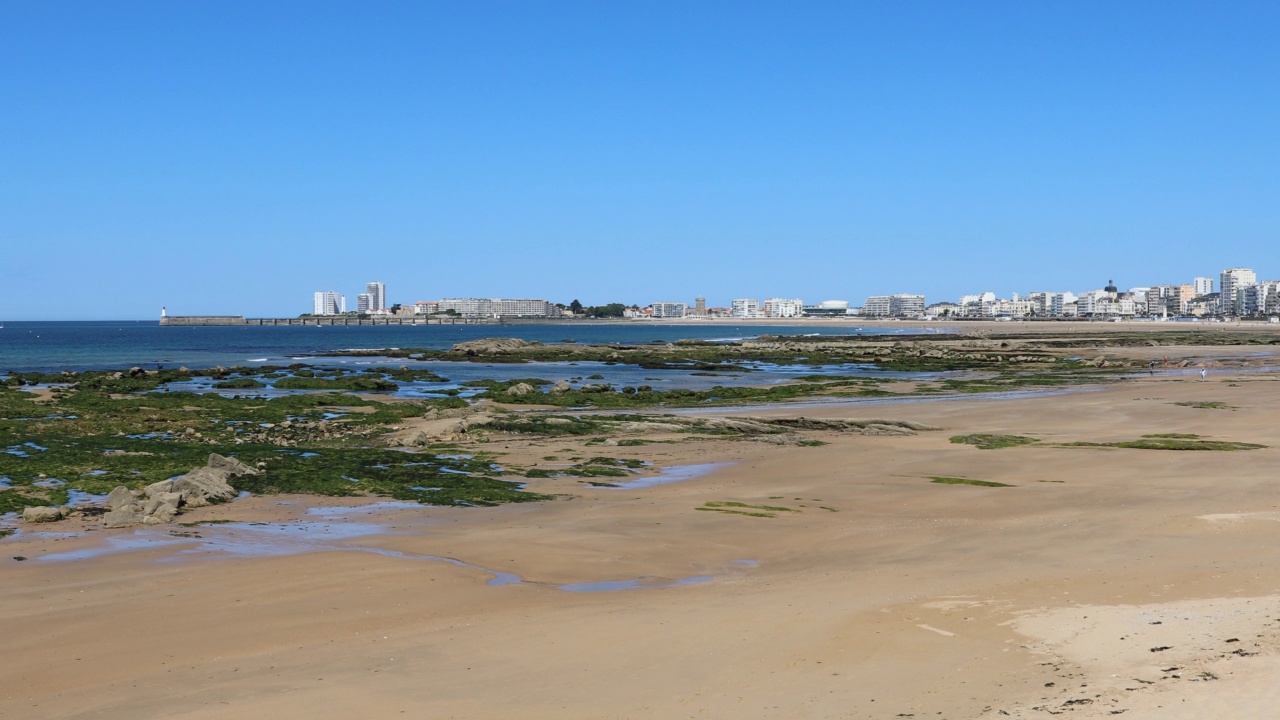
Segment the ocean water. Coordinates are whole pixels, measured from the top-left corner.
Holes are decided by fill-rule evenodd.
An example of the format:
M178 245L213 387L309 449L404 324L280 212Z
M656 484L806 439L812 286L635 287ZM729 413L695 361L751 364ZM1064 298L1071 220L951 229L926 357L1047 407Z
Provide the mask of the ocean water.
M765 335L841 335L894 333L893 329L846 326L772 326L756 324L557 323L551 324L317 327L313 326L257 327L160 327L156 321L100 322L5 322L0 331L0 374L9 371L50 371L169 366L205 367L242 365L285 364L316 353L353 348L408 348L447 349L455 343L487 337L513 337L552 344L571 339L583 344L643 344L690 339L729 341Z

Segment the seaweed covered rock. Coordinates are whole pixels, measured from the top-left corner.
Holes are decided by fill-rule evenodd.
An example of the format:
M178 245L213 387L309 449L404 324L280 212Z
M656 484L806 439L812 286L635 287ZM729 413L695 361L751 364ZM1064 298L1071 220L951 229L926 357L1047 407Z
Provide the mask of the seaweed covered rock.
M531 346L529 342L516 338L485 338L456 344L451 348L455 352L462 352L469 356L484 355L514 351Z
M505 392L506 395L515 397L527 395L536 391L534 387L530 384L521 382L508 388Z

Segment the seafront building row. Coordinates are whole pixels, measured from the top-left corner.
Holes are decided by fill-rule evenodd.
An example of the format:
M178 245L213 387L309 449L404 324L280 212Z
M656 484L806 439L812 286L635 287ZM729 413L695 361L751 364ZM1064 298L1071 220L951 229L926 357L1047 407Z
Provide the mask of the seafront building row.
M618 306L622 317L636 319L709 318L778 319L805 317L931 318L960 319L1051 318L1120 319L1138 317L1280 316L1280 280L1258 281L1256 272L1248 268L1223 269L1216 281L1210 276L1195 277L1190 283L1153 285L1121 291L1112 281L1100 289L1078 292L1039 291L1000 299L993 291L964 295L955 302L926 303L924 294L906 293L868 296L860 308L844 300L828 300L808 306L799 298L736 298L726 307L708 307L704 296L691 303L667 300L653 302L647 306ZM388 305L385 283L373 281L357 297L356 315L374 317L401 317L443 316L474 319L535 318L555 319L575 316L574 309L542 299L456 298ZM348 314L346 297L334 291L314 292L311 316L335 316Z

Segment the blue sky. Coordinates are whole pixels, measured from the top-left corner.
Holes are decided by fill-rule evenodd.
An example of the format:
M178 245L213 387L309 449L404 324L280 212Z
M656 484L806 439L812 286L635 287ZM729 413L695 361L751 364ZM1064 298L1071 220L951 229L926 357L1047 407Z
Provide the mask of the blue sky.
M772 296L861 301L869 294L923 291L931 302L979 291L1087 290L1113 277L1122 287L1177 282L1243 264L1276 278L1280 213L1280 5L1273 3L1084 2L580 3L0 2L0 319L150 319L163 304L177 314L296 315L321 288L355 295L369 279L385 281L391 302L462 296L540 297L588 304Z

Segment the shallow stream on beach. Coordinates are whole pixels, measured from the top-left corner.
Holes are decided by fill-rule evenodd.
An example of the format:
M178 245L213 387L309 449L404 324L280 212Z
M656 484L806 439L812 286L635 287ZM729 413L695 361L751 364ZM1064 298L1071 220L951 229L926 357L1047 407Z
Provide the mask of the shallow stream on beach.
M306 508L299 518L275 522L219 522L107 531L96 529L89 531L61 530L55 525L19 525L13 535L0 541L5 554L43 563L83 562L121 553L168 549L155 562L170 563L194 560L277 557L319 552L361 552L405 560L443 563L489 575L488 586L532 585L572 592L605 592L673 588L705 583L757 567L757 561L745 559L731 560L723 568L677 577L651 577L598 579L569 583L533 582L513 573L495 570L455 558L403 551L377 545L379 537L415 534L430 534L439 522L425 512L428 508L417 503L390 500L352 506L332 505ZM699 478L733 463L706 463L662 468L657 473L597 489L638 489ZM64 551L35 554L39 543L88 539L92 542ZM19 522L14 513L3 518L10 527ZM274 505L293 506L298 500L280 500Z

